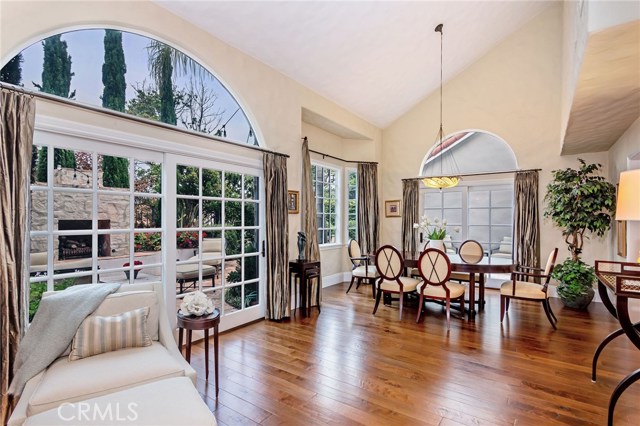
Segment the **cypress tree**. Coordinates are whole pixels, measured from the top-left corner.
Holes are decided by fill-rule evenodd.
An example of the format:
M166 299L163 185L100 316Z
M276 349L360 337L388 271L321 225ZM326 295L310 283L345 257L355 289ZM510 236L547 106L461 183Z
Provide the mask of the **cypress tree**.
M16 85L21 85L22 79L22 69L21 65L23 61L22 52L11 59L0 71L0 80L4 82Z
M169 124L176 125L177 121L175 106L175 101L172 80L173 68L170 47L166 46L161 51L160 65L161 67L161 75L159 87L160 100L161 100L160 120L165 123Z
M38 182L47 183L47 167L48 149L46 146L38 149L38 156L37 165L36 178Z
M126 80L125 82L126 65L122 43L122 32L113 30L106 30L104 38L104 62L102 68L102 80L104 87L102 97L102 106L114 110L124 112L125 108Z
M38 152L38 148L37 146L33 146L32 150L31 169L31 183L35 183L37 180L37 176Z
M70 72L72 63L71 57L67 52L67 42L61 40L61 35L56 35L43 40L44 59L41 85L33 83L40 91L67 98L75 98L75 91L70 93L70 84L74 73Z
M104 187L117 188L129 188L129 163L128 159L124 158L109 156L104 156L102 160L103 182Z

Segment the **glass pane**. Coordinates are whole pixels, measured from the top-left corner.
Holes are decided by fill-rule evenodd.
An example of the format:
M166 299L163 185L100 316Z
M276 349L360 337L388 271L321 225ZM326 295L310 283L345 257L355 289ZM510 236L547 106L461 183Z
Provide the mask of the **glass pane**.
M47 230L48 206L48 191L31 191L31 231Z
M222 197L222 172L218 170L203 169L203 182L202 195L206 197Z
M215 308L216 308L220 311L221 315L223 311L222 308L222 291L221 289L217 289L212 291L208 291L205 293L209 299L213 300L213 304ZM178 303L179 303L181 299L178 299Z
M135 197L135 228L162 228L162 218L161 199L149 197Z
M161 193L162 191L161 183L162 179L162 164L159 163L135 160L135 172L134 191L141 193Z
M236 259L227 259L224 261L225 281L225 286L231 285L235 283L240 283L242 280L242 258Z
M258 256L249 256L244 258L244 280L246 281L256 279L259 277L258 260Z
M54 199L54 223L58 222L58 230L91 229L92 209L93 203L92 194L84 193L73 193L69 192L55 191L53 195Z
M198 219L199 211L199 204L198 200L178 198L176 205L176 226L179 228L190 228L197 227L199 223Z
M47 276L47 264L49 260L49 255L47 251L47 237L31 237L30 244L30 276L34 277Z
M86 284L91 283L92 279L90 275L83 276L70 278L59 279L54 281L54 291L61 291L65 289L75 285Z
M462 208L462 192L443 192L444 204L444 208Z
M438 209L427 209L424 211L424 215L425 213L429 219L442 219L442 210Z
M54 186L61 187L92 188L92 174L91 155L87 153L64 149L54 148ZM79 165L76 159L76 154L83 159Z
M149 252L160 252L161 250L162 233L158 232L146 233L135 233L134 238L134 253Z
M242 309L242 286L238 285L224 290L225 295L224 296L225 305L224 309L225 313L233 312Z
M40 146L34 145L32 150L31 173L31 185L47 185L47 158L48 148L45 146Z
M495 209L495 208L491 210L491 218L492 224L497 225L511 225L512 221L512 210L508 208L503 208Z
M180 195L190 195L195 196L199 195L199 169L196 167L178 165L176 168L177 184L176 193Z
M444 219L446 219L449 225L461 225L462 223L462 209L444 209Z
M103 235L98 235L99 243L107 244L109 247L103 251L110 251L110 257L101 257L98 261L98 265L100 270L121 267L123 262L129 261L130 245L130 233L113 233L115 234ZM122 258L126 259L121 262L117 260ZM146 236L148 234L142 234Z
M509 226L491 226L491 238L492 242L498 244L503 241L505 237L512 237L512 228ZM496 249L499 247L495 247Z
M259 230L256 229L252 230L244 230L244 253L255 253L259 251Z
M425 195L425 207L432 208L441 208L442 206L442 197L440 193L438 192L427 192Z
M244 226L259 226L259 214L258 209L259 205L257 203L245 202L244 207Z
M227 198L241 198L242 182L242 175L238 173L225 172L225 192L224 196Z
M130 190L130 184L129 159L125 158L105 155L98 155L98 162L100 166L99 170L101 171L101 179L99 179L98 184L99 189L112 190Z
M482 207L489 207L489 197L490 191L469 191L469 208Z
M98 194L98 218L109 225L104 228L113 229L130 229L130 197L126 195L118 195Z
M60 236L54 236L53 241L56 253L54 256L54 274L63 274L75 272L91 271L92 265L92 235L80 235Z
M484 243L489 241L489 226L469 226L468 231L468 238L475 240L479 242Z
M178 231L176 237L176 249L197 249L199 246L199 237L197 231ZM192 257L195 253L195 250L190 250ZM182 260L187 260L185 259L179 259Z
M497 207L512 207L513 190L498 190L492 191L491 198L491 202L492 206Z
M198 262L192 262L190 263L181 263L176 265L176 295L192 292L200 289L201 264Z
M203 200L203 210L202 227L217 227L221 226L222 222L222 201L209 201Z
M244 298L244 307L250 307L259 304L259 292L258 283L249 283L251 284L246 284L244 289L245 293Z
M258 200L259 198L259 178L255 176L244 175L244 180L245 178L244 185L244 190L245 188L244 197L245 199Z
M232 255L241 254L241 236L242 230L228 230L224 232L225 236L226 250L226 255L228 256Z
M480 209L476 208L474 209L469 209L469 225L488 225L490 222L490 209Z
M36 283L30 283L29 304L29 322L31 322L37 310L38 310L43 293L47 291L47 282L38 282Z
M242 210L242 202L238 201L225 201L225 226L242 226L242 216L241 218Z

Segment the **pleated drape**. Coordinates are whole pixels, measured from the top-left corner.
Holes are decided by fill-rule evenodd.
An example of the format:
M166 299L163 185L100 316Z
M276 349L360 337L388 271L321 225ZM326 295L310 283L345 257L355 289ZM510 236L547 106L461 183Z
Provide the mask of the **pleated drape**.
M539 239L540 233L538 193L539 179L538 171L516 172L514 187L514 209L513 250L515 262L521 265L535 267L539 267L540 257L540 243Z
M358 238L362 253L375 253L379 245L379 224L380 220L379 215L378 182L377 173L377 164L369 163L359 163L357 168L358 178L358 207L357 211L358 221Z
M316 202L311 175L311 163L308 145L308 141L305 137L302 147L302 177L301 200L301 210L302 230L306 236L305 259L313 261L320 261ZM322 276L311 281L310 288L311 305L314 305L316 300L321 300L322 290ZM317 298L319 291L321 297Z
M290 293L288 283L288 222L287 199L287 170L286 157L270 153L264 153L264 163L266 222L266 267L267 282L266 311L265 318L273 320L279 320L290 316Z
M0 311L1 375L0 379L1 403L0 419L3 425L7 422L11 412L13 403L8 394L8 388L13 376L13 369L17 350L25 328L25 310L27 305L28 289L25 282L26 278L25 245L28 222L28 211L30 176L35 110L35 101L27 95L2 90L0 94L0 206L0 225Z
M402 232L401 230L402 239L403 257L413 257L417 250L417 245L416 232L413 227L413 224L419 222L419 181L415 180L403 181L403 194L402 217Z

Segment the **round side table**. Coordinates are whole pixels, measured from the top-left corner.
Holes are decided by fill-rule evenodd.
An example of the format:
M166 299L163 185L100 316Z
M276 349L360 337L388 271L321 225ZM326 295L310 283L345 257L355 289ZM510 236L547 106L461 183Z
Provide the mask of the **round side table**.
M187 329L186 351L185 358L190 364L192 332L194 330L204 330L205 360L205 373L207 382L209 372L208 368L209 360L209 329L213 328L214 332L215 384L216 398L218 394L218 328L220 320L220 313L218 309L214 309L212 313L208 315L199 317L195 316L187 316L177 312L177 326L179 329L179 348L182 352L183 332Z

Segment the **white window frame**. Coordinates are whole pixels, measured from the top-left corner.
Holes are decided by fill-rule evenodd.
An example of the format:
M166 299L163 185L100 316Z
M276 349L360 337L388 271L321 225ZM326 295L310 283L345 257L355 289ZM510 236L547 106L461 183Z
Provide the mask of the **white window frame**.
M315 160L312 160L310 165L332 170L335 172L336 180L335 184L336 188L335 203L336 201L335 212L335 241L333 242L319 244L320 248L336 247L342 245L343 237L344 222L343 213L344 206L343 196L344 188L343 190L344 175L343 177L344 167L336 166L336 165ZM314 189L314 196L315 194L315 182L316 184L315 176L313 176L312 181ZM318 229L322 228L318 223ZM319 214L317 211L316 216Z
M359 195L357 181L358 183L358 177L357 168L351 167L346 167L344 181L345 197L344 204L345 202L344 213L345 220L344 223L344 232L345 238L344 243L347 244L350 239L349 230L350 232L349 223L349 203L351 200L349 197L350 192L349 183L349 174L353 173L356 175L355 198L356 203L355 222L355 230L356 234L354 238L357 240L358 222L358 199Z

